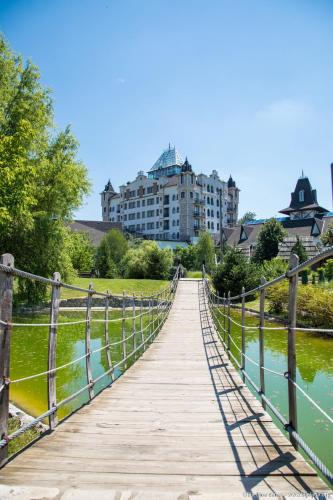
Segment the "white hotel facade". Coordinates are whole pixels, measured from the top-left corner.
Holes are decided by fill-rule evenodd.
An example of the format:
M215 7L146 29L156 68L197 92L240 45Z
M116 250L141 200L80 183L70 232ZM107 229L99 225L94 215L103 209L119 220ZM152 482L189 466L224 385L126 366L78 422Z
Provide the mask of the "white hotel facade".
M104 221L108 221L121 223L124 230L142 235L149 239L183 241L193 241L199 234L200 230L206 229L216 240L219 236L221 220L223 227L232 227L236 224L238 216L239 190L231 177L227 182L220 179L215 169L210 175L200 174L196 175L187 159L184 161L176 149L169 145L146 175L142 171L138 173L136 179L120 187L119 192L115 191L110 181L106 185L104 190L101 194L102 216Z

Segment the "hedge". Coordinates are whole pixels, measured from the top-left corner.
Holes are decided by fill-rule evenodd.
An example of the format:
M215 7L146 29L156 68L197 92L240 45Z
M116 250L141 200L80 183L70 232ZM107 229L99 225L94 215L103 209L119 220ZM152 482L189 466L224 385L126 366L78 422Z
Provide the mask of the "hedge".
M323 328L332 328L333 322L333 295L331 292L311 285L298 286L297 309L297 320L302 324L309 326ZM288 315L288 283L286 282L277 285L267 290L267 297L269 304L269 312L287 317Z

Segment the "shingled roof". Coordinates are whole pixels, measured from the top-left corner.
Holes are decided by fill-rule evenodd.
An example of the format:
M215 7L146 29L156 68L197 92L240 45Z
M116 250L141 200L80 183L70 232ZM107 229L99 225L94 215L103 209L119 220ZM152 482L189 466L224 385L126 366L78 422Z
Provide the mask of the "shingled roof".
M308 177L304 176L298 179L294 192L291 193L291 200L290 205L286 208L279 212L288 215L294 212L312 210L314 210L318 213L324 213L329 211L319 205L317 201L317 194L316 190L312 188Z
M88 234L94 246L98 246L106 233L112 229L122 229L122 224L117 222L99 221L76 220L68 224L73 231L80 232L84 232Z

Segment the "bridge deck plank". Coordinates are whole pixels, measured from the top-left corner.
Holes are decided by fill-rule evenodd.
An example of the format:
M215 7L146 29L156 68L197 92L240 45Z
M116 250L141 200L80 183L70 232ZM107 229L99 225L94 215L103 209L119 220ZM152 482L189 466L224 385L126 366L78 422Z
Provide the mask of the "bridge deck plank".
M52 433L24 452L0 471L0 482L11 487L27 488L25 498L33 498L34 488L55 488L55 494L48 490L48 498L78 499L89 498L129 498L128 492L142 493L138 498L192 498L200 494L204 498L242 498L246 491L281 495L328 491L327 487L289 442L245 385L228 359L212 327L197 281L181 281L169 316L158 337L142 357L113 385L63 423Z

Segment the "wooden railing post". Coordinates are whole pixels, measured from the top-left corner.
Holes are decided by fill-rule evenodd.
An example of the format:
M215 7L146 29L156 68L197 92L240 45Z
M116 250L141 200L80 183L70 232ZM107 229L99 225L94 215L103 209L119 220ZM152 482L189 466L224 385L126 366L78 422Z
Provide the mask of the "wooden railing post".
M53 284L52 287L51 302L50 317L50 321L48 345L48 368L49 372L47 376L48 394L48 409L56 408L56 371L51 371L56 369L56 351L58 326L57 325L59 313L60 299L60 293L61 289L60 285ZM57 416L56 411L49 415L49 427L51 431L57 426ZM53 280L60 282L61 278L60 273L56 272L53 275Z
M230 349L230 344L231 326L231 321L230 316L231 306L230 295L230 291L228 291L228 328L227 345L228 356L230 359L230 353L229 355Z
M265 288L260 290L260 315L259 338L259 354L260 376L260 393L265 395L265 383L264 360L264 337L265 315ZM260 283L262 285L266 284L266 279L262 276ZM262 399L262 405L265 410L266 408L266 404Z
M242 376L243 382L245 382L245 377L244 373L245 369L245 349L246 351L245 337L245 289L243 285L242 290L242 307L241 322L242 326L241 331L241 352L242 352L241 356L241 360Z
M86 322L85 343L86 365L86 371L87 383L89 384L88 391L90 401L94 396L94 391L92 374L91 363L91 314L92 300L93 292L92 294L93 287L91 283L89 285L89 291L87 296L86 317Z
M226 295L224 291L223 300L223 319L224 317L223 326L223 333L224 343L226 340Z
M141 294L140 309L140 324L141 342L139 343L143 344L143 351L145 350L144 337L144 332L143 327L144 329L143 322L143 294Z
M294 430L297 431L297 409L296 388L293 383L296 379L296 349L295 340L296 332L295 332L297 317L297 299L298 277L298 273L296 273L289 278L289 304L288 349L288 397L289 421L290 431ZM289 268L290 270L298 266L299 260L297 255L291 254L290 259ZM290 433L290 439L294 447L297 449L298 445Z
M107 296L105 299L105 318L104 316L105 324L104 332L105 336L106 354L108 369L111 377L112 383L114 380L114 373L112 369L112 357L110 348L109 331L109 290L107 290Z
M123 364L123 370L127 368L127 363L126 356L127 358L126 338L126 333L125 316L126 312L125 299L125 292L123 292L122 303L122 344Z
M133 316L132 322L132 326L133 342L133 346L134 360L136 359L136 354L135 352L137 343L136 340L136 308L135 299L135 295L133 292L132 301L132 318ZM132 361L133 363L133 358Z
M10 345L12 312L13 290L13 275L0 271L0 320L5 323L0 323L0 385L1 389L0 396L0 439L4 439L8 434L9 402L10 350ZM14 267L14 257L10 254L3 254L0 258L0 263L10 267ZM8 446L0 448L0 466L6 462L8 454Z

